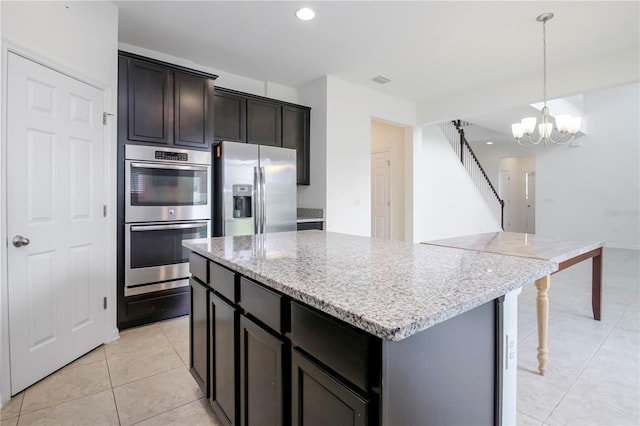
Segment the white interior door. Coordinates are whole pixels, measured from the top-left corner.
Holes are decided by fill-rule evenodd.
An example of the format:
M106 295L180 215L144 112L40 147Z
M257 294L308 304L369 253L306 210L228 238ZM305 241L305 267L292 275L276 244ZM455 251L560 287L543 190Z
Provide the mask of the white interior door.
M104 193L104 139L102 119L104 93L93 87L12 53L8 53L7 152L8 291L11 379L11 393L15 394L102 343L107 315L102 304L106 289L106 235L103 215Z
M371 233L373 238L378 238L387 240L391 238L391 196L390 192L391 184L391 176L389 152L381 152L377 153L372 153L372 195L371 199L372 205L372 229Z
M526 233L535 234L535 210L536 206L535 191L535 179L536 177L535 172L528 171L530 172L525 172L525 207Z
M498 189L500 198L504 200L503 221L504 227L504 231L511 231L511 206L510 185L511 181L510 172L505 170L500 170L499 179L499 185Z

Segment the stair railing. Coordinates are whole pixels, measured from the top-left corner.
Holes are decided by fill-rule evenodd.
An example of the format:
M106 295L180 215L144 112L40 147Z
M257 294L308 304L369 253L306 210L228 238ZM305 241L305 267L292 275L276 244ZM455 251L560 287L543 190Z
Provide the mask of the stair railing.
M491 182L465 137L463 127L467 123L460 120L454 120L450 122L439 123L439 126L464 167L476 186L485 201L496 217L500 217L500 224L502 229L504 229L504 201L499 196L495 188Z

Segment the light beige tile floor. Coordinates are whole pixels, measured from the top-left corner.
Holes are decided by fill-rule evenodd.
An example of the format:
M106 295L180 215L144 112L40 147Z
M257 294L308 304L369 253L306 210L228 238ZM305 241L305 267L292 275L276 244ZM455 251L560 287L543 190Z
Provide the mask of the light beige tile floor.
M550 360L548 370L544 377L537 374L536 348L537 344L535 305L536 290L533 285L525 286L519 300L518 395L518 425L640 425L640 287L638 251L606 249L604 259L603 320L592 320L590 301L590 262L580 264L552 276L550 291L550 331L549 340ZM219 425L207 401L189 374L188 316L121 332L119 340L96 349L12 398L0 411L1 426L36 424L63 425Z
M99 347L44 379L12 398L1 410L0 420L1 426L20 425L131 425L135 424L156 425L220 425L206 399L188 372L189 352L189 317L175 319L123 331L117 341Z

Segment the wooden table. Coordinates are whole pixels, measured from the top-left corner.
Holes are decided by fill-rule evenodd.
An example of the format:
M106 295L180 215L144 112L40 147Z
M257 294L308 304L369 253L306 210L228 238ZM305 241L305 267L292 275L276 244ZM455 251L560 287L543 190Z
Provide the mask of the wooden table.
M604 241L584 241L554 237L548 237L532 234L508 232L492 232L494 233L476 234L426 242L422 244L427 244L487 252L515 256L526 257L553 261L559 264L558 272L585 260L592 259L592 312L595 320L601 320L602 268L602 256ZM542 376L546 371L548 359L548 329L549 307L548 290L550 286L550 275L536 281L537 296L538 354L538 369Z

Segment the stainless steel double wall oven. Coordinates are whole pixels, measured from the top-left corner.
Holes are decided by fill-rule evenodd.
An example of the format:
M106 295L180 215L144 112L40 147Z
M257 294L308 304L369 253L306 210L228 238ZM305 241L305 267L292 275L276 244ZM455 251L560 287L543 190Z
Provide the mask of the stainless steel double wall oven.
M131 296L179 287L187 286L189 276L188 251L181 246L182 239L207 238L211 236L211 152L138 145L125 145L125 193L124 214L125 218L124 297Z

